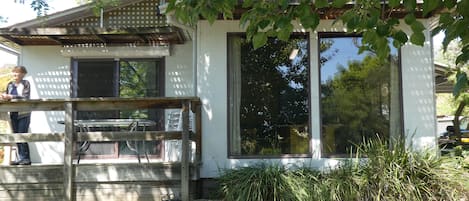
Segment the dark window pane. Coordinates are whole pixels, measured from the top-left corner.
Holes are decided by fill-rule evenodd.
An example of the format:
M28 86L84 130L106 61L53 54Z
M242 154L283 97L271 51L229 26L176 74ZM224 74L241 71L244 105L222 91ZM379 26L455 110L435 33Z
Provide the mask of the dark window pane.
M229 74L230 96L230 154L240 156L263 155L300 154L309 154L309 128L309 62L308 41L306 35L295 35L287 42L276 39L269 39L266 45L254 50L251 43L247 41L244 36L236 35L229 35Z
M79 67L77 70L78 78L77 82L78 84L77 97L113 97L117 96L114 89L117 85L116 79L114 78L117 68L116 70L115 62L111 61L98 61L100 62L92 61L84 61L79 63Z
M116 65L114 61L81 61L78 63L77 74L77 89L78 89L76 93L78 98L87 97L114 97L118 96L115 89L118 84L115 78L117 71ZM94 119L115 118L119 117L117 111L103 111L95 112L91 111L83 112L79 111L77 115L77 119Z

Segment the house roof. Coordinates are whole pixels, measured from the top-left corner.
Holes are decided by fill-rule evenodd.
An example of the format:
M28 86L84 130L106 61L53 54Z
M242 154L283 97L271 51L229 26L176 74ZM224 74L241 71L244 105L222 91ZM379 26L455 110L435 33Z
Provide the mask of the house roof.
M119 4L106 7L101 10L96 10L92 4L87 4L42 17L12 25L4 28L0 28L0 43L10 47L32 45L58 45L95 44L118 45L126 44L141 45L158 45L179 44L184 43L187 38L184 34L184 30L167 24L165 16L159 13L158 4L159 0L121 0Z

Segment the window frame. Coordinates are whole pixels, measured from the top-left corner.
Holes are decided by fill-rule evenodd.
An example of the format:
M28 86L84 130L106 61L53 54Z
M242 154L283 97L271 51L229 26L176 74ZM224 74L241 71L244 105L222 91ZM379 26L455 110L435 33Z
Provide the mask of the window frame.
M158 82L159 97L165 97L165 87L166 83L165 78L166 67L164 58L122 58L118 59L108 58L72 58L71 63L71 67L70 74L71 72L70 89L70 94L71 98L76 98L78 95L78 74L79 62L112 62L115 69L113 79L120 79L119 72L120 74L120 62L123 60L140 62L141 61L152 61L159 65L158 73L158 77L154 77ZM94 142L91 144L107 143L113 147L112 154L83 154L79 157L82 159L113 159L117 160L122 159L136 159L138 156L131 154L122 154L119 145L120 141L115 141L111 142ZM158 150L159 154L148 154L148 157L152 159L160 159L164 157L164 152L165 150L164 143L165 142L161 141L157 144L155 140L155 148ZM113 90L114 97L120 97L120 88L119 81L116 81ZM74 148L75 152L77 148L75 144ZM76 154L73 158L77 158ZM142 157L141 153L139 157Z

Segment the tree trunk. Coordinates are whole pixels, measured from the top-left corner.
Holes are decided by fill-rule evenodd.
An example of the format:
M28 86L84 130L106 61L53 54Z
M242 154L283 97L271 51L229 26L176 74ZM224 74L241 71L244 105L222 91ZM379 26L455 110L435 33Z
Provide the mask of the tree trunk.
M455 113L453 123L454 129L454 133L456 137L456 145L460 145L461 143L461 136L460 123L459 118L463 111L466 105L465 101L461 101Z

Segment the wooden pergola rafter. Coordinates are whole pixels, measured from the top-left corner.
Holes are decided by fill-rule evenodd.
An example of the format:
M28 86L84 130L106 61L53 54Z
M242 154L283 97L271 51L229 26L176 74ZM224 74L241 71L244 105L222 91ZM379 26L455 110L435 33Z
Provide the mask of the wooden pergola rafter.
M11 41L19 45L68 45L89 43L120 44L136 43L144 45L149 43L156 44L182 44L185 40L180 32L180 28L167 26L169 27L151 27L129 28L109 28L87 27L70 27L24 28L0 29L0 37L2 37L4 41Z

